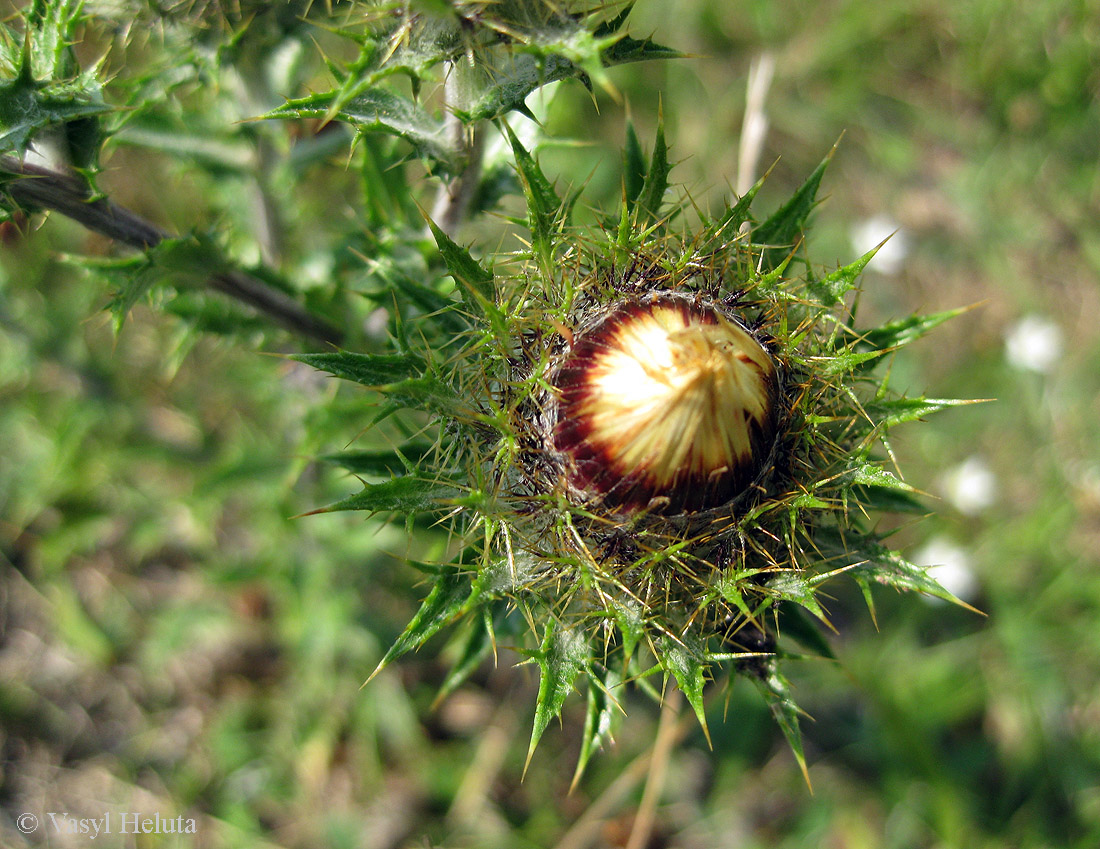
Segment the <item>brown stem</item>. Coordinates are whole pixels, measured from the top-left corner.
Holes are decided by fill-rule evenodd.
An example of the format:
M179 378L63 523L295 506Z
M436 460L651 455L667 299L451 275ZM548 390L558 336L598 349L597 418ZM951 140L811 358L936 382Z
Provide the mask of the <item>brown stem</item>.
M0 182L5 193L21 206L53 210L74 220L91 230L139 250L151 249L171 235L144 218L104 197L94 198L85 182L77 177L21 161L8 155L0 158ZM228 271L211 275L207 281L211 287L267 315L287 329L320 342L340 346L344 334L337 328L306 310L292 298L243 271Z

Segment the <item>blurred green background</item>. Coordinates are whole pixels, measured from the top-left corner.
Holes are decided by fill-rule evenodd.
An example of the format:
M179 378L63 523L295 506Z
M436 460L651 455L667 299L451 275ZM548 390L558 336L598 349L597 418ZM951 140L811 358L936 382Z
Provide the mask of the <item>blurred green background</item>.
M662 108L678 181L704 207L734 182L749 65L764 53L775 57L762 168L779 159L755 206L766 211L801 181L841 135L808 251L825 266L848 261L897 231L863 278L864 321L976 305L895 360L893 386L935 397L997 398L897 430L891 443L909 483L936 497L936 517L898 528L895 540L985 616L884 590L877 598L877 629L856 591L839 581L829 606L838 661L788 665L802 708L812 794L756 692L743 682L711 699L713 749L692 726L673 754L649 847L1100 847L1100 76L1100 5L1090 2L832 0L820 3L639 0L630 29L692 54L688 59L613 69L621 102L567 83L549 106L543 166L560 186L588 184L582 202L599 210L617 202L625 115L650 139ZM571 701L520 781L538 678L508 651L440 706L432 698L447 669L445 639L360 686L421 599L417 573L401 561L421 544L397 526L345 514L291 518L356 488L311 458L336 448L334 418L351 441L367 400L236 339L194 336L179 318L141 306L117 337L103 308L110 293L62 254L104 252L103 242L56 216L20 232L8 226L0 248L0 807L0 845L85 846L86 837L18 833L19 813L137 811L197 817L197 836L144 838L137 846L284 847L611 847L625 845L644 784L659 710L635 696L617 739L569 793L584 705ZM177 230L223 217L235 189L186 164L120 146L106 160L104 183L122 202ZM298 233L340 207L336 171L300 186Z

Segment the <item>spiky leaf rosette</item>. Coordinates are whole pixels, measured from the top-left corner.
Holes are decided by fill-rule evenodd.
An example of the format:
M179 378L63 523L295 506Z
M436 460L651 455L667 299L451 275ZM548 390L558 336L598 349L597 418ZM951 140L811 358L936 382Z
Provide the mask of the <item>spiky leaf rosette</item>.
M370 387L381 395L380 418L413 409L417 432L435 434L396 453L387 467L404 471L328 508L443 516L453 538L454 559L430 567L434 580L423 606L380 664L379 669L457 620L468 620L455 671L443 687L449 693L504 634L539 667L540 678L531 748L574 688L587 688L590 703L580 766L607 734L616 688L629 679L656 693L649 676L674 679L704 724L704 684L729 671L755 680L801 763L798 712L780 668L779 630L821 655L829 649L814 623L829 625L819 594L822 584L843 574L860 585L870 606L874 583L955 600L923 570L905 560L871 529L875 513L925 509L888 461L891 427L962 402L895 396L875 370L889 355L956 313L947 311L861 330L845 299L874 253L821 276L798 250L828 159L773 215L757 220L749 209L759 186L687 235L670 233L660 207L668 168L661 135L634 191L627 191L617 222L591 233L570 226L569 207L505 124L528 203L529 249L489 268L432 225L442 261L459 294L453 301L406 281L410 301L421 305L416 330L403 329L398 355L325 354L302 357L305 362ZM335 461L374 474L386 466L382 457L350 454Z
M516 112L531 116L525 100L543 85L574 78L591 88L594 83L613 91L606 69L624 63L679 56L678 52L650 40L633 38L623 29L632 5L546 0L448 0L434 3L411 3L405 0L355 6L340 34L358 43L359 56L347 67L332 67L337 83L332 89L289 101L267 115L271 118L317 118L347 122L360 133L382 133L405 139L434 171L455 174L470 166L469 137L472 125ZM445 110L434 108L419 95L423 87L446 82ZM411 80L412 97L401 95L388 83L395 74Z

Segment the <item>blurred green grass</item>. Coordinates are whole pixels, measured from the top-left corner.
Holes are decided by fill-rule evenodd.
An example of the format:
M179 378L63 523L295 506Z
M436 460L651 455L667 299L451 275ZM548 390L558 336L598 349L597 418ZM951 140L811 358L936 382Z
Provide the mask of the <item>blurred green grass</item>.
M845 262L872 246L852 236L873 215L890 220L909 247L897 272L868 272L860 305L869 320L978 304L896 360L893 381L915 393L997 399L899 430L892 444L909 483L940 498L937 517L896 530L899 545L949 540L976 582L972 600L984 617L881 592L875 626L858 596L839 584L830 607L838 665L808 661L795 669L814 793L810 794L763 707L743 682L712 698L713 750L693 731L675 753L651 847L1094 847L1100 844L1100 396L1100 171L1100 6L1094 3L921 2L729 3L641 1L632 26L695 57L613 71L622 103L565 86L547 117L553 135L583 142L544 149L543 164L563 185L587 183L584 203L605 208L619 197L618 150L628 109L643 139L652 138L660 96L678 179L705 206L733 182L749 62L766 50L776 55L763 164L779 160L758 202L763 210L800 182L842 133L809 251L819 262ZM116 340L101 309L107 294L56 254L102 246L58 219L5 242L0 257L0 785L0 843L24 846L10 822L22 811L150 810L201 817L193 844L166 838L141 845L357 847L623 845L645 776L633 766L653 743L656 711L634 697L617 743L568 794L583 706L568 706L562 730L550 728L524 782L520 782L535 678L502 647L499 662L438 708L431 701L447 666L425 651L358 688L418 601L417 574L399 558L430 554L400 528L339 516L290 518L347 491L349 482L309 461L329 449L310 434L335 389L285 362L223 340L193 340L173 318L139 309ZM158 163L121 150L107 163L131 204L177 221L201 222L203 181L175 200L119 173ZM1040 317L1061 335L1062 352L1038 372L1013 363L1005 342L1026 316ZM954 499L949 472L975 457L995 481L988 504ZM363 399L347 393L333 411L353 434ZM610 802L587 843L573 842L587 810ZM322 183L303 197L303 209L321 211L332 187Z

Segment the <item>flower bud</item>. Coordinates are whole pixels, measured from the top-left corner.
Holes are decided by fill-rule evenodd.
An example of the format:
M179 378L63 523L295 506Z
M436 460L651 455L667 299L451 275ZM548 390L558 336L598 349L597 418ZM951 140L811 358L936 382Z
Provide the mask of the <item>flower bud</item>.
M731 500L755 481L775 439L776 367L763 346L731 315L683 296L654 295L615 306L598 324L578 335L552 381L559 392L553 443L563 459L570 488L586 502L595 499L613 509L628 512L646 508L657 512L676 513L709 509Z

